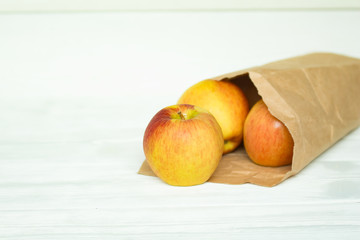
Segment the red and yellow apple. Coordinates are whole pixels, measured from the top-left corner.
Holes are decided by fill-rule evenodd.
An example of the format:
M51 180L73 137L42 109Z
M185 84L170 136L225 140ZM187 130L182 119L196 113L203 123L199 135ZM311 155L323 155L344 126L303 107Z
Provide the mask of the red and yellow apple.
M249 110L248 101L241 89L236 85L228 81L204 80L187 89L183 94L178 101L178 104L189 104L201 107L209 111L215 118L221 127L224 138L224 148L223 152L224 154L235 150L241 143L243 135L243 128L244 122Z
M199 107L187 104L180 104L167 107L159 111L150 121L145 131L143 142L143 148L148 164L156 175L165 182L171 185L182 186L188 186L201 184L207 181L211 176L217 167L222 156L224 143L221 129L213 115L206 110Z
M269 111L263 100L259 100L251 109L245 121L244 128L244 147L250 159L257 164L264 166L276 167L291 164L292 160L294 141L286 126L279 120L272 115Z

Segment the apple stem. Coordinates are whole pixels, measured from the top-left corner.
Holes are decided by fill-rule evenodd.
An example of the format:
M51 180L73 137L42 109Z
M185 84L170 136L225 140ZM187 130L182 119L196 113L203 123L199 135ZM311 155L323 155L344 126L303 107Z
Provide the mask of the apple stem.
M184 120L185 120L185 118L181 111L178 111L178 113L181 119Z

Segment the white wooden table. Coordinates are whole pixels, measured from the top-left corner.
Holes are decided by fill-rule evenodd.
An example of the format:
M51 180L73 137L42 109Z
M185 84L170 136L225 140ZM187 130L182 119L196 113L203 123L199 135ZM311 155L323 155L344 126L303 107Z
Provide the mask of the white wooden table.
M360 129L355 130L318 158L297 175L270 189L250 184L230 185L208 183L192 187L175 187L164 184L157 178L138 175L137 171L144 159L142 148L142 136L147 123L158 110L174 103L187 87L205 78L288 57L315 51L329 51L360 57L359 11L309 12L185 12L49 14L0 14L0 239L206 239L360 239Z

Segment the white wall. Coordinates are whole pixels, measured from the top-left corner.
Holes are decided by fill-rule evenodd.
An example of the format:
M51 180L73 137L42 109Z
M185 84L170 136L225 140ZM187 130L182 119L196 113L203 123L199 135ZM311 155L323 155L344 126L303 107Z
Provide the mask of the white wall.
M259 9L331 9L360 9L360 1L356 0L276 0L151 0L127 0L123 1L115 0L0 0L0 12L14 12L23 11L27 12L36 11L106 11L129 10L236 10Z
M282 1L278 0L264 1L232 1L228 0L218 1L168 1L156 0L151 2L146 0L126 1L103 0L95 1L73 0L53 1L31 0L24 1L8 0L0 0L0 8L3 12L0 17L0 97L25 96L75 96L128 96L129 102L136 102L140 98L159 99L159 104L173 103L186 88L198 81L226 73L285 58L317 51L335 52L360 58L360 34L358 30L360 21L360 8L355 10L348 7L358 5L360 1ZM171 9L176 11L86 11L95 10L118 9L122 10L135 9ZM179 11L187 9L199 10L210 9L229 9L234 7L240 11ZM258 11L259 7L264 8L287 8L268 11L264 10ZM319 9L294 11L295 7ZM31 14L18 14L20 11L33 11ZM336 7L342 7L336 10L323 10ZM153 106L155 102L146 102L149 106ZM70 10L75 11L70 13L62 10ZM242 6L249 10L241 10Z

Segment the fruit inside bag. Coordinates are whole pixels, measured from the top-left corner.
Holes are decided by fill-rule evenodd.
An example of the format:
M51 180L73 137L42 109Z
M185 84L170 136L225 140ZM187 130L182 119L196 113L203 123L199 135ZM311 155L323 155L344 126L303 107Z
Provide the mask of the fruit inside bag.
M239 86L245 94L251 107L262 98L272 115L284 123L289 130L294 141L293 157L291 165L280 167L264 167L251 162L242 144L233 152L224 154L215 172L208 181L217 183L236 184L251 183L268 187L276 185L299 172L319 155L351 131L360 125L360 105L355 103L360 102L360 59L329 53L314 53L306 55L283 60L252 68L219 76L211 79L232 82ZM155 176L145 160L138 172L139 174Z

